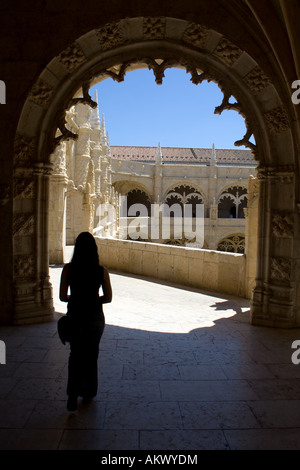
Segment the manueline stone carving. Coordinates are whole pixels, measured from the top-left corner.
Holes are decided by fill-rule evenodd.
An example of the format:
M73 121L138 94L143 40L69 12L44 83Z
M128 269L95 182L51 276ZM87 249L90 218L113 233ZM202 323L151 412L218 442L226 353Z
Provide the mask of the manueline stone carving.
M37 104L43 106L43 105L47 105L50 101L54 93L54 89L42 79L39 79L34 85L30 91L29 94L29 98L30 98Z
M125 42L125 35L122 26L121 22L113 22L115 23L110 23L96 30L96 35L101 46L103 50L108 50L113 48L119 46Z
M259 66L257 66L249 72L243 79L246 84L254 94L258 94L270 85L272 84L271 80L270 79Z
M185 31L182 38L183 42L190 44L197 48L202 49L204 49L205 44L209 31L208 29L198 24L192 23L191 22Z
M79 66L83 64L86 60L85 56L81 48L78 43L75 42L64 50L59 56L60 61L66 68L70 73L74 72Z
M154 18L150 17L148 17L143 19L143 36L145 40L152 40L163 39L165 35L165 28L166 20L167 19L158 17Z
M15 279L18 280L22 280L20 279L27 280L33 278L34 274L34 260L32 255L19 255L14 257L14 271Z
M282 281L290 281L291 279L291 263L290 259L284 258L272 258L271 261L271 277L273 280Z
M293 213L274 212L272 219L272 230L274 235L279 238L292 238L294 235L294 217Z
M220 41L214 52L214 55L216 55L223 61L230 66L232 66L236 60L240 57L242 53L241 49L229 41L227 38L223 37Z
M35 218L33 214L31 213L27 213L29 214L15 214L13 220L13 235L21 236L25 236L32 235L34 232L34 228Z
M272 134L287 131L290 127L288 117L286 111L281 107L277 107L277 108L265 114L265 118L268 126Z

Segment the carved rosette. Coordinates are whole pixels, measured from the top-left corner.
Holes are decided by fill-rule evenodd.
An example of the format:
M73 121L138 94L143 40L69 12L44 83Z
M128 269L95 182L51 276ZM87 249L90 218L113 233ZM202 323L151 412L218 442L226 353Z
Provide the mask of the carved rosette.
M227 65L232 66L241 55L242 54L242 50L238 47L229 41L227 38L223 37L220 41L216 48L214 52L214 55L218 56L221 60L227 64Z
M71 73L78 69L82 64L86 62L86 59L84 54L81 48L77 42L74 42L74 43L64 50L59 56L59 60L65 67L68 71L70 73Z
M43 106L48 104L52 98L54 94L54 90L51 86L41 79L39 79L32 88L29 93L29 98L34 102L39 105Z
M246 84L252 92L252 93L256 95L263 91L266 88L272 84L271 80L270 79L259 66L257 66L249 72L243 79Z
M272 232L275 237L280 238L292 238L294 235L294 215L292 212L288 213L278 211L274 211L274 212L272 216Z
M289 121L287 114L284 108L280 107L277 107L277 108L269 112L264 114L266 121L267 125L269 129L272 134L275 134L287 131L290 128Z
M144 40L154 40L163 39L165 35L166 18L156 17L148 17L143 19L143 34Z
M32 255L28 254L29 255L23 255L15 256L14 259L14 272L15 280L19 281L23 281L25 280L27 281L34 278L34 259Z
M185 31L182 37L182 41L199 49L204 49L205 44L208 36L209 30L206 28L198 24L192 23L191 22Z
M125 42L125 36L121 22L113 22L115 23L110 23L96 30L96 35L101 46L103 50L107 50L112 49L121 45Z

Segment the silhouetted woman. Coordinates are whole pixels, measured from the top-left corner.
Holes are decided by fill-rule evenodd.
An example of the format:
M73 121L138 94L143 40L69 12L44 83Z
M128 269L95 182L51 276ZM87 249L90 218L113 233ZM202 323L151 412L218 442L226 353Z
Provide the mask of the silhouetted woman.
M70 263L64 266L61 277L60 290L60 300L68 303L67 314L70 320L71 335L70 340L70 353L68 367L68 377L67 390L68 398L67 407L69 411L77 410L77 399L80 395L85 399L90 399L97 395L98 381L97 364L100 340L104 330L105 321L101 304L112 302L112 292L109 274L106 268L102 267L99 263L97 246L94 238L89 232L83 232L77 237L72 259ZM102 285L103 295L99 296L99 290ZM67 294L70 286L70 296Z

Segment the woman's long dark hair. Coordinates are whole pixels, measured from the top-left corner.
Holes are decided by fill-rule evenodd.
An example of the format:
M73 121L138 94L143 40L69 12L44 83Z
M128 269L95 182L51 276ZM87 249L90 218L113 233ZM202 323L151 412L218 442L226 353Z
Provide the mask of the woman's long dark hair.
M99 267L99 259L97 245L95 239L91 233L87 232L83 232L78 235L75 244L73 256L71 262L72 269L90 268L91 269Z

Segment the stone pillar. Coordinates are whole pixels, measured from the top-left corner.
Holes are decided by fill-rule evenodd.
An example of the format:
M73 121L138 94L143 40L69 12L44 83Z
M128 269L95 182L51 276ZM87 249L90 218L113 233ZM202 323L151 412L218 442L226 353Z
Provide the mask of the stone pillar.
M13 252L13 273L14 311L13 320L14 324L22 324L48 321L53 319L53 312L52 288L49 278L48 233L48 214L49 180L52 169L51 165L44 163L37 163L33 166L26 166L25 162L29 160L32 149L30 141L21 137L20 145L16 155L17 162L24 156L23 165L18 165L15 171L14 223Z
M68 179L66 171L66 143L62 143L55 151L50 158L53 162L54 168L51 178L49 201L49 262L52 264L62 264L64 261L64 248L66 244L66 192L68 183Z
M251 299L253 289L255 285L256 272L257 266L257 255L258 233L258 212L259 190L259 183L257 178L252 176L249 178L248 189L248 207L244 210L246 219L245 238L246 271L245 275L246 277L245 282L247 298Z
M86 180L88 172L90 159L90 137L91 129L89 121L89 117L91 113L91 109L88 105L80 104L76 104L76 122L78 126L78 138L76 142L75 159L75 169L74 182L77 187L81 186L84 187L86 183Z
M163 203L162 185L163 177L163 158L160 144L158 144L157 151L155 167L154 174L154 184L153 189L154 199L154 203L161 204Z
M293 327L300 326L300 322L297 313L297 306L299 302L296 297L297 278L298 246L296 238L295 223L296 212L295 207L295 180L294 167L286 166L276 167L260 168L258 172L260 200L259 198L258 241L257 272L251 307L251 320L253 324L278 327Z

